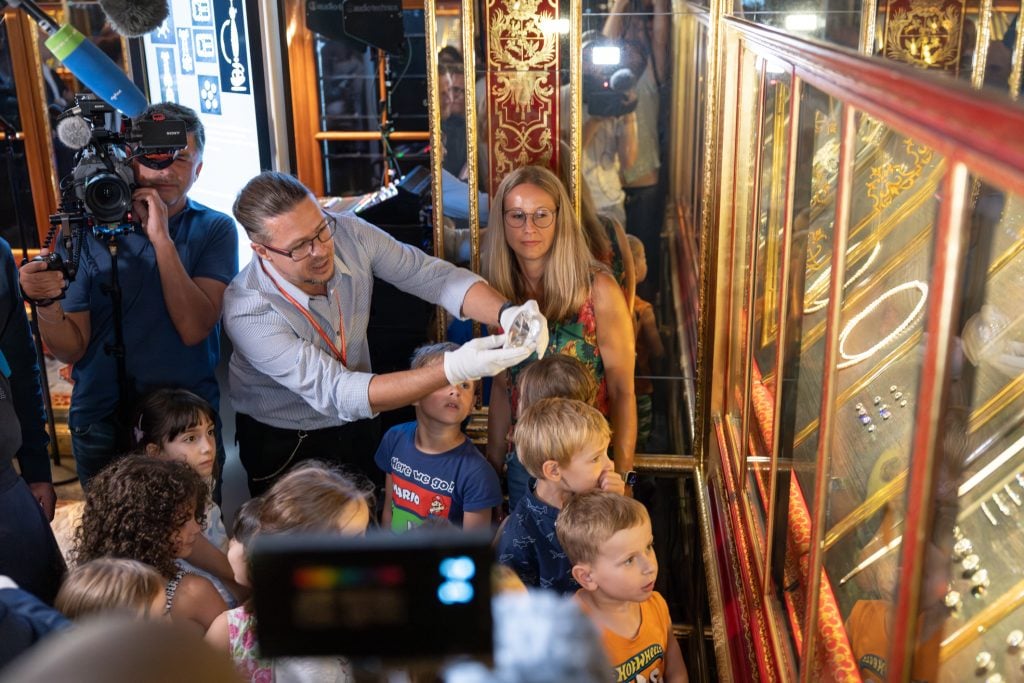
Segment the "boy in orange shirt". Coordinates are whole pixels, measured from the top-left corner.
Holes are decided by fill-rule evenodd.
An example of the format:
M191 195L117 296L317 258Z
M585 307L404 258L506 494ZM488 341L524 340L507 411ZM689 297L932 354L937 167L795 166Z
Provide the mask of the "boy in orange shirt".
M686 683L688 676L679 646L671 631L671 620L666 602L654 588L658 569L649 514L642 504L630 498L599 490L577 494L566 503L558 517L556 528L558 539L573 565L572 574L581 587L576 596L583 610L600 630L605 651L620 681Z

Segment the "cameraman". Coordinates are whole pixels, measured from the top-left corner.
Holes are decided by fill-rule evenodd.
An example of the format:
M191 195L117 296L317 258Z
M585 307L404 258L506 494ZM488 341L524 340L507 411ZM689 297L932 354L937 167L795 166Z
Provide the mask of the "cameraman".
M167 167L157 171L133 159L133 170L137 186L133 195L133 213L142 228L116 238L122 305L127 382L136 395L161 385L179 386L195 392L217 408L220 394L214 372L219 356L219 321L224 290L237 271L237 232L232 218L187 199L187 194L201 172L205 132L194 110L172 103L150 105L143 117L161 116L186 122L187 144ZM20 268L21 287L27 296L38 301L58 297L66 285L66 298L38 309L39 330L53 356L73 365L74 386L69 418L78 477L85 485L104 465L125 450L130 429L125 411L133 408L135 396L120 396L116 359L105 350L115 342L112 301L108 292L111 281L111 255L107 244L90 231L83 237L79 269L74 281L67 283L60 271L49 271L45 262L31 261ZM218 462L223 462L223 449L218 445Z
M599 92L588 84L607 82L616 83L617 74L605 73L608 67L595 62L595 52L598 48L619 46L595 32L588 32L584 37L583 57L584 83L584 110L583 114L581 171L594 203L596 212L613 218L622 225L626 225L625 198L621 177L622 172L634 165L638 152L638 140L635 87L619 90L613 85L610 91ZM563 111L569 111L568 87L563 90ZM570 117L565 117L566 126Z
M668 0L615 0L603 29L604 37L630 47L629 52L639 52L637 63L629 66L637 72L637 104L636 111L638 142L635 162L623 168L622 184L625 195L626 226L630 233L638 236L644 244L652 276L645 283L638 283L639 294L652 301L659 287L660 269L661 235L665 205L663 192L660 187L662 138L662 93L668 96L670 85L670 70L668 53L671 13Z

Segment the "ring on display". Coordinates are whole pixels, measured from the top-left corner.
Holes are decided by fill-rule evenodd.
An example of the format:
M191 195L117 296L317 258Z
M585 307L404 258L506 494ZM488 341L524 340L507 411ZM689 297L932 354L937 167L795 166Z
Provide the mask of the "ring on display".
M837 369L844 369L852 366L870 357L893 342L898 337L907 331L922 311L927 301L928 285L920 280L912 280L892 288L852 318L839 334L838 342L839 354L843 361L837 364ZM920 298L910 313L900 324L873 346L862 352L850 355L845 348L848 337L858 324L873 312L889 298L899 293L911 289L916 289L920 294Z

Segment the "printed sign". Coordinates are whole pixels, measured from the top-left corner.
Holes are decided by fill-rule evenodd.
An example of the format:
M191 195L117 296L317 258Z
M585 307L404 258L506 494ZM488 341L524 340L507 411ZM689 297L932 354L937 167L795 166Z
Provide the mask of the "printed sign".
M246 41L242 40L245 32L245 13L243 0L214 0L214 11L220 56L219 65L221 82L229 93L250 93L250 75Z

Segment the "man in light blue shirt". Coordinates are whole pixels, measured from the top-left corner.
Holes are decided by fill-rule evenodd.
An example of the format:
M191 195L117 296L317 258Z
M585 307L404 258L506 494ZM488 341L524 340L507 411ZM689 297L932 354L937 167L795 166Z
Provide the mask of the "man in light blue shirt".
M382 411L406 406L444 385L493 375L524 360L537 344L505 349L502 336L477 339L446 355L443 363L415 370L373 375L366 336L374 276L429 302L444 306L454 317L469 317L489 325L511 322L523 307L514 306L477 275L434 258L350 214L327 214L306 187L286 173L266 172L254 177L238 194L233 213L249 234L256 257L230 284L224 299L224 326L234 346L229 373L230 396L237 412L236 433L251 493L256 496L302 459L319 458L357 465L372 477L376 472L372 459L376 446L375 435L364 421Z

